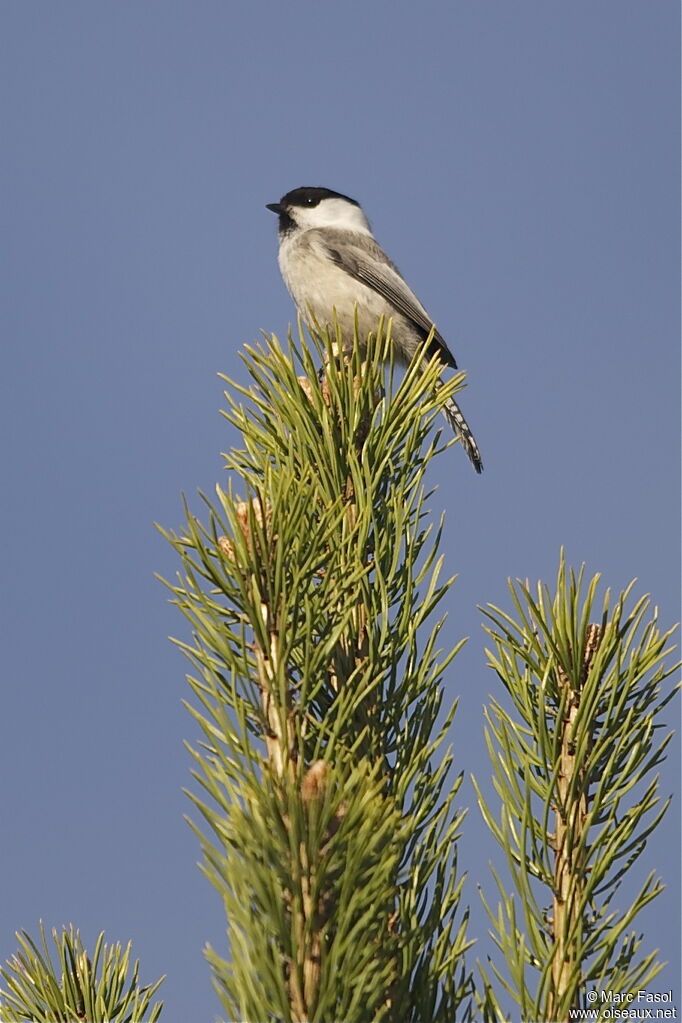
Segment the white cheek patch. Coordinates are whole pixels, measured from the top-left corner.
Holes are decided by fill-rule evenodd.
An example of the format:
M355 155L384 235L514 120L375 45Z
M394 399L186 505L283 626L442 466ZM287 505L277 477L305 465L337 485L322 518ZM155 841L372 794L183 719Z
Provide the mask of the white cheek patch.
M331 227L371 234L369 224L361 208L338 198L325 198L314 208L298 207L293 210L292 214L300 228L305 230L319 228Z

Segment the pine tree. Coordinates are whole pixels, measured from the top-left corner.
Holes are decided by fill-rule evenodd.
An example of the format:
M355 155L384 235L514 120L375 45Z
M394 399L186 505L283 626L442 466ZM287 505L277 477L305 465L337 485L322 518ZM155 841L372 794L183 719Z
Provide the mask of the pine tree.
M669 743L660 716L673 696L670 632L661 632L647 597L632 602L632 584L613 601L608 589L597 607L598 578L571 571L562 554L556 588L511 583L512 613L488 604L489 662L504 690L485 710L495 801L474 781L482 816L505 854L505 867L493 869L498 901L483 895L499 955L480 967L477 983L467 965L468 917L457 860L462 776L446 743L457 705L444 706L444 678L463 642L447 642L440 605L453 580L441 580L440 531L429 522L427 470L446 446L434 428L443 404L463 385L462 373L443 384L437 364L415 361L400 381L394 379L389 339L381 326L366 351L337 357L341 342L326 331L282 346L274 336L243 352L251 386L228 382L226 416L242 440L225 455L228 479L205 504L204 522L188 509L182 530L166 534L182 560L172 597L191 624L192 639L178 644L192 662L190 711L203 738L191 751L198 792L189 793L201 823L191 822L203 850L203 870L223 898L228 927L225 949L206 949L213 980L229 1021L441 1023L470 1019L568 1021L606 990L625 998L652 983L663 965L633 926L640 911L663 891L655 871L637 882L638 860L666 811L656 772ZM20 933L19 951L0 971L0 1021L156 1021L162 1008L151 1002L160 984L141 985L129 950L98 940L90 957L73 927L53 933L58 961L52 961L43 925L39 943Z

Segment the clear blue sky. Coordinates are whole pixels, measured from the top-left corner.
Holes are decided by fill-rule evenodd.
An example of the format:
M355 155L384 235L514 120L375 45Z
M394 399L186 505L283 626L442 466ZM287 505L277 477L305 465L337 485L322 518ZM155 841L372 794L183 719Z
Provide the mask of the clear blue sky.
M326 185L361 200L382 242L434 316L470 381L462 403L481 445L487 471L478 479L458 449L451 452L433 508L448 507L445 547L448 571L460 573L449 603L451 637L472 636L447 677L448 693L463 697L454 736L458 768L486 776L481 704L499 685L484 663L479 603L506 604L507 576L554 579L560 545L617 589L636 575L670 625L679 615L679 6L674 0L383 2L370 3L78 2L5 2L0 5L2 446L2 716L3 838L0 848L0 958L15 950L14 930L75 921L90 942L101 927L111 939L133 939L146 979L166 971L164 1023L211 1019L220 1012L201 953L203 942L224 943L220 900L197 870L198 844L183 821L190 764L181 743L197 734L182 704L186 664L165 637L185 628L152 574L173 575L176 561L151 524L180 525L180 491L213 490L230 437L220 416L220 371L240 376L239 347L263 329L284 333L293 311L276 266L276 222L264 205L299 184ZM672 963L660 987L679 983L679 745L661 773L675 805L637 870L657 869L670 887L642 921L649 940ZM476 890L496 852L473 808L463 848L474 934L486 929Z

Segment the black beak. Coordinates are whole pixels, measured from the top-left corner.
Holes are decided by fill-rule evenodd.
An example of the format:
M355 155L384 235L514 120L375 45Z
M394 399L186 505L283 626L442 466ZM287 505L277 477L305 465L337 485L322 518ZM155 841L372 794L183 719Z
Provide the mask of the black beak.
M271 204L266 204L266 208L270 210L274 213L280 215L284 212L284 210L280 203L273 203Z

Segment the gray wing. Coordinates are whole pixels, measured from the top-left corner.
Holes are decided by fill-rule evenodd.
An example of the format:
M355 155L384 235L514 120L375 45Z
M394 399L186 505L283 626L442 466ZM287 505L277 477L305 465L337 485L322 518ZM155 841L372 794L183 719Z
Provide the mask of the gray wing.
M373 238L351 232L326 229L318 233L318 240L326 249L333 262L348 274L382 296L394 309L411 323L424 341L434 326L426 311L401 276L397 268ZM436 355L449 367L456 369L457 364L445 341L436 329L427 353L431 356Z

